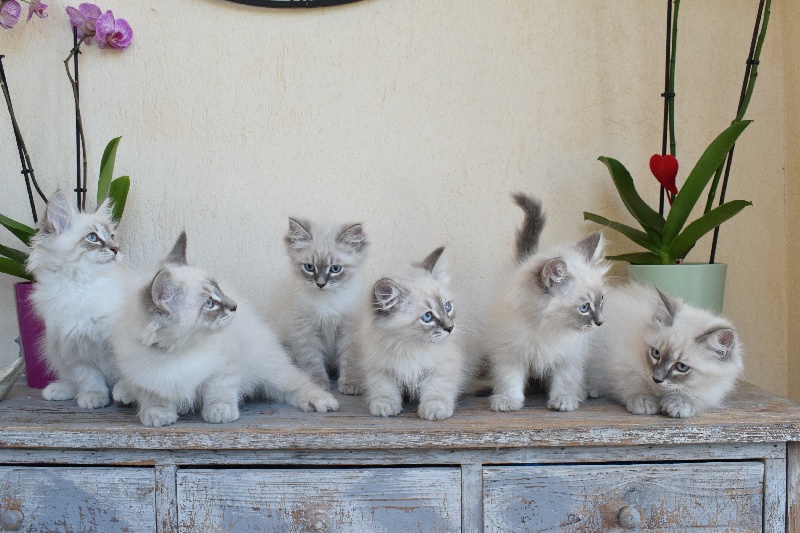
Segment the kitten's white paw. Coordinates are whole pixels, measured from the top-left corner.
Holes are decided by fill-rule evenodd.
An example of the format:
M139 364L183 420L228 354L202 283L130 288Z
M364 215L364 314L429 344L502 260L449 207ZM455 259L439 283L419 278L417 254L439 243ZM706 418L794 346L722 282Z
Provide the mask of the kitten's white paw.
M162 407L150 407L145 409L141 409L139 413L140 420L145 426L158 428L170 425L178 420L178 413L173 409Z
M402 411L402 406L401 402L383 398L372 401L370 404L370 413L375 416L380 416L385 417L397 415Z
M638 415L651 415L658 414L660 410L660 406L656 397L648 395L642 395L638 396L634 396L627 401L626 408L630 413Z
M356 382L343 381L339 380L338 389L340 393L350 395L358 395L363 394L360 387Z
M211 423L226 423L238 420L239 414L238 405L231 403L220 402L204 407L202 411L202 417L204 421Z
M58 380L47 385L42 391L42 395L45 400L52 401L71 400L75 398L77 393L76 387L70 383L62 380Z
M678 418L686 418L694 416L695 412L695 406L678 396L667 396L661 399L661 411L668 416Z
M130 405L135 403L136 399L132 392L130 387L123 381L118 381L114 386L112 392L112 396L113 400L121 404L126 405Z
M490 398L490 408L495 411L505 412L506 411L516 411L522 408L525 399L520 399L512 398L505 395L492 395Z
M580 400L576 397L562 396L557 396L549 399L547 405L549 409L562 412L565 412L577 410L580 404Z
M445 402L435 400L419 404L418 413L420 418L428 420L442 420L453 416L453 406Z
M93 409L107 406L110 402L108 391L89 391L78 394L76 398L78 406L85 409Z
M314 390L307 394L299 403L298 407L302 410L307 412L312 411L320 412L337 411L339 408L339 403L331 394L323 390Z

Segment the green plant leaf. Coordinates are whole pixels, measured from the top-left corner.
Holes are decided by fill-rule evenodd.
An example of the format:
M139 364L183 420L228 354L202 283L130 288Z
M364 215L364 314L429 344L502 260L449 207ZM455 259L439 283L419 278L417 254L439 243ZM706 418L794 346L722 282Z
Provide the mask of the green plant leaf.
M751 201L735 200L726 203L713 209L701 217L689 224L673 241L669 250L670 256L676 259L683 258L694 246L701 237L737 214L747 206L752 205Z
M35 235L36 231L35 229L24 224L16 221L0 214L0 225L4 226L21 241L28 246L30 245L30 239Z
M24 264L27 260L28 254L22 251L2 245L0 245L0 255L1 255L14 261Z
M116 153L121 137L118 137L111 140L107 145L101 159L100 169L97 187L97 204L98 206L108 197L115 164Z
M653 242L660 244L661 236L665 222L664 218L644 201L637 192L632 178L627 169L618 161L612 158L602 156L597 158L606 165L623 203L627 209L648 234Z
M0 257L0 272L27 280L32 282L32 276L26 270L24 264L5 257Z
M584 219L594 222L619 232L636 244L656 254L662 251L650 240L649 234L632 227L619 223L611 221L601 216L588 212L583 212Z
M112 221L114 225L118 224L122 217L125 207L130 186L130 178L127 176L122 176L110 182L109 195L112 202Z
M606 259L617 261L622 261L634 264L641 264L656 265L663 264L659 257L653 253L645 252L639 252L635 253L631 253L612 256L607 256Z
M681 231L697 201L716 170L722 163L727 154L738 138L751 121L736 121L714 139L701 156L689 174L679 192L676 196L667 217L662 234L663 239L662 243L665 248L671 248L672 242Z

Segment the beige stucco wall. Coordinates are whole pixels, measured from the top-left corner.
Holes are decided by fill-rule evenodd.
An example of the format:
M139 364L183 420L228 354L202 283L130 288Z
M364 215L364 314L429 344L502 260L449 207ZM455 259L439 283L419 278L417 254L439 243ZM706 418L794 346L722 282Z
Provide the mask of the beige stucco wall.
M278 11L237 5L223 0L106 3L100 6L128 19L137 34L132 48L121 53L89 47L82 54L82 98L92 175L96 173L103 146L112 136L123 135L116 172L130 174L134 184L120 232L131 264L147 270L165 251L182 228L188 230L191 255L229 283L245 288L271 318L281 314L277 292L288 271L281 240L288 215L363 222L373 244L370 269L376 276L397 264L419 259L438 245L447 244L462 295L457 305L479 318L484 315L497 268L509 255L519 212L509 201L509 191L525 191L542 197L549 217L545 242L579 238L596 227L582 221L582 211L591 210L628 221L598 155L609 155L624 161L654 203L657 189L647 170L648 156L660 150L663 71L663 3L650 1L530 0L366 0L340 8ZM777 0L748 117L754 120L738 145L728 197L750 199L755 205L724 226L718 259L730 264L725 312L735 321L747 346L746 379L780 394L789 394L788 373L799 375L796 350L789 365L787 345L798 345L795 331L798 267L787 260L797 256L799 159L793 141L798 133L797 4L790 0ZM683 2L677 73L678 156L686 173L705 146L734 117L757 0ZM51 1L49 20L36 20L0 34L0 47L18 113L39 180L47 191L72 187L74 132L70 116L70 91L61 62L72 46L62 0ZM7 115L0 111L0 163L3 173L2 213L25 219L25 198ZM0 357L12 357L15 330L10 278L0 278ZM633 250L622 238L610 233L613 253ZM705 243L690 258L702 261L708 247ZM3 233L0 244L15 243Z

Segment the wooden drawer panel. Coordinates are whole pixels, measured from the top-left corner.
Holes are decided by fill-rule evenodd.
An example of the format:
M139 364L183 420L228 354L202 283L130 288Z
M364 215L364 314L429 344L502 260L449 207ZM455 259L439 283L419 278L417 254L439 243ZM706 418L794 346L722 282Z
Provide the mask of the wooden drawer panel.
M177 475L179 532L204 532L215 531L238 532L264 531L277 532L318 531L359 532L376 531L461 531L461 477L459 468L435 468L311 469L224 469L180 470Z
M617 528L640 530L685 530L691 528L709 528L713 530L761 531L762 518L764 465L759 462L706 463L540 466L501 466L485 468L483 481L484 523L486 531L549 531L570 532L605 531Z
M57 531L64 532L106 533L125 532L154 532L156 523L154 490L155 486L154 470L145 468L57 467L10 467L0 467L0 512L5 514L4 519L21 516L21 525L15 530L29 532Z

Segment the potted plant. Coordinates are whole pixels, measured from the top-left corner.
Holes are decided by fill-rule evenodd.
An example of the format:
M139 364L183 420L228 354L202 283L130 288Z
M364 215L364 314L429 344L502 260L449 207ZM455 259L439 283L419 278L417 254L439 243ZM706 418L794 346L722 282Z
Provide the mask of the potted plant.
M717 313L721 313L727 265L715 263L715 254L720 225L752 203L744 200L724 201L735 143L751 121L742 120L755 84L758 62L768 23L770 0L761 0L736 117L730 126L712 140L691 170L679 190L676 181L679 165L675 157L674 112L674 60L680 0L668 0L667 29L667 64L665 79L665 102L662 145L662 154L655 154L650 161L650 169L661 185L661 199L658 211L650 207L637 192L632 176L621 162L608 156L599 158L606 166L623 204L642 229L613 221L591 212L584 212L584 219L601 224L622 234L644 250L608 257L629 263L629 278L655 285L665 293ZM685 258L701 237L714 231L711 255L708 263L685 263ZM691 214L707 186L709 187L705 208L702 215L689 222ZM717 190L722 183L718 206L714 207ZM669 212L665 215L665 197L669 203ZM670 153L666 154L668 138Z
M76 189L78 210L85 209L87 176L86 149L79 102L78 79L78 55L82 44L90 44L94 41L102 48L124 49L130 45L133 33L125 19L115 19L111 11L102 12L96 5L84 3L77 8L67 7L66 11L73 29L74 45L64 63L74 96L76 128L77 183ZM18 322L20 329L20 345L25 361L28 386L42 388L54 379L42 362L39 352L44 326L34 311L29 299L33 280L25 266L28 256L26 251L0 245L0 272L22 279L15 287ZM116 153L121 137L117 137L108 143L102 156L97 184L97 202L99 206L106 198L111 198L113 219L115 224L121 219L125 206L130 185L129 176L122 176L112 180ZM28 194L33 221L38 222L34 192L46 203L47 199L37 183L31 162L15 116L2 61L4 56L0 55L0 87L9 112ZM6 228L26 246L30 246L30 239L37 233L34 228L0 214L0 224ZM0 0L0 29L11 29L17 23L21 10L18 0ZM47 18L46 5L39 0L23 0L28 6L28 21L34 14L41 18ZM70 72L70 61L74 63Z

